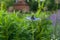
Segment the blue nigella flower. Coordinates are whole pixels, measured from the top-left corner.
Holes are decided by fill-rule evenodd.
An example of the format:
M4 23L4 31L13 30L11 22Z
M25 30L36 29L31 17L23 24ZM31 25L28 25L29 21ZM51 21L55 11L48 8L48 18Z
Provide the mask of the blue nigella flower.
M30 16L25 18L28 20L34 20L32 21L42 20L39 18L34 17L34 16L33 14L30 18Z

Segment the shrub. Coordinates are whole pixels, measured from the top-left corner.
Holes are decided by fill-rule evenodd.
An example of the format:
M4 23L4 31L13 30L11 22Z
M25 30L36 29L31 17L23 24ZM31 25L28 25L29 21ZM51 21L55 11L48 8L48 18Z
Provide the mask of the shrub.
M24 15L21 19L18 15L18 11L16 14L15 12L9 13L5 11L1 10L0 11L0 40L50 40L50 36L51 32L50 27L51 24L49 20L44 19L37 21L30 21L25 19L25 17ZM25 13L25 15L26 15L26 14Z

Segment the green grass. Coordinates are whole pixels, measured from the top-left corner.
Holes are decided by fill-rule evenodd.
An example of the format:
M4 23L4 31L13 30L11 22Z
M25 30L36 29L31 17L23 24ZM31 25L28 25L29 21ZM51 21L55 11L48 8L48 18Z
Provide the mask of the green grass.
M51 21L47 19L49 16L50 15L50 12L41 12L41 9L39 8L38 11L34 14L34 13L30 13L30 14L28 13L28 14L22 14L23 13L15 12L15 11L10 13L6 11L4 11L5 9L4 9L4 6L3 3L1 4L1 10L0 10L0 40L50 40L51 39L51 32L52 32L52 29L51 28L52 26L51 26ZM26 19L27 16L31 16L34 15L35 17L40 18L41 20L38 20L38 21L28 20ZM43 2L41 7L43 8L44 3ZM38 0L39 1L39 0ZM40 7L40 6L39 7Z
M50 30L51 26L50 27L51 23L49 19L48 21L45 16L44 18L43 16L46 15L48 14L43 14L45 15L39 14L41 15L43 15L38 17L42 19L41 20L35 21L30 21L25 19L26 16L31 16L32 14L24 14L21 16L22 15L18 12L14 12L10 13L6 11L2 10L0 10L0 40L50 40L51 36L50 37L51 32L51 28ZM37 14L34 14L35 15ZM37 17L38 16L36 16L36 17Z

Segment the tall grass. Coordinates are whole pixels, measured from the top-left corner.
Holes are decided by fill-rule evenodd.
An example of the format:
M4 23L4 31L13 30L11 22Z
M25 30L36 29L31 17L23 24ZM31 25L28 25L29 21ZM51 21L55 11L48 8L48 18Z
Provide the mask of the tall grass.
M19 12L16 12L15 11L10 13L9 12L5 11L3 9L0 10L0 40L50 40L51 37L50 35L51 34L51 29L50 28L51 28L51 21L45 18L48 18L48 16L49 14L47 14L47 12L41 12L41 14L39 14L40 16L38 16L42 20L34 21L32 20L31 21L26 19L25 17L27 16L28 14L25 14L21 16L21 14ZM36 15L35 13L34 15ZM31 15L28 15L31 16ZM44 13L42 14L42 13ZM37 17L37 16L36 17Z
M25 17L24 15L21 19L18 15L18 13L12 12L10 15L8 12L1 10L0 11L0 40L50 40L50 36L51 30L50 29L51 25L50 27L51 24L50 21L44 18L40 20L36 21L30 21L25 19Z

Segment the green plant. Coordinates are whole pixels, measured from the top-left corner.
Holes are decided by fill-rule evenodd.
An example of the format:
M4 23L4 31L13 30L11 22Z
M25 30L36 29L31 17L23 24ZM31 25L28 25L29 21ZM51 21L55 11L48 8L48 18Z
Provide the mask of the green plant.
M0 5L3 4L4 5L4 9L6 9L11 6L13 6L13 5L15 1L16 0L0 0Z
M49 27L50 29L50 21L43 18L40 22L40 20L38 21L30 21L25 19L25 17L20 18L17 14L18 13L12 12L10 15L8 12L1 10L0 13L0 40L48 40L49 39L50 40L50 32L51 34ZM26 14L25 13L25 15L26 15Z
M41 20L33 21L33 20L27 20L25 17L27 16L31 16L32 14L24 14L21 16L21 14L19 12L15 12L16 11L10 13L5 10L4 10L2 6L0 11L0 40L50 40L51 37L50 34L51 34L51 29L50 28L51 28L51 21L47 19L49 16L48 12L42 12L40 11L40 6L39 6L39 10L38 11L37 14L34 14L35 15L35 17L39 17ZM43 8L44 2L41 7ZM39 12L40 11L40 12Z

